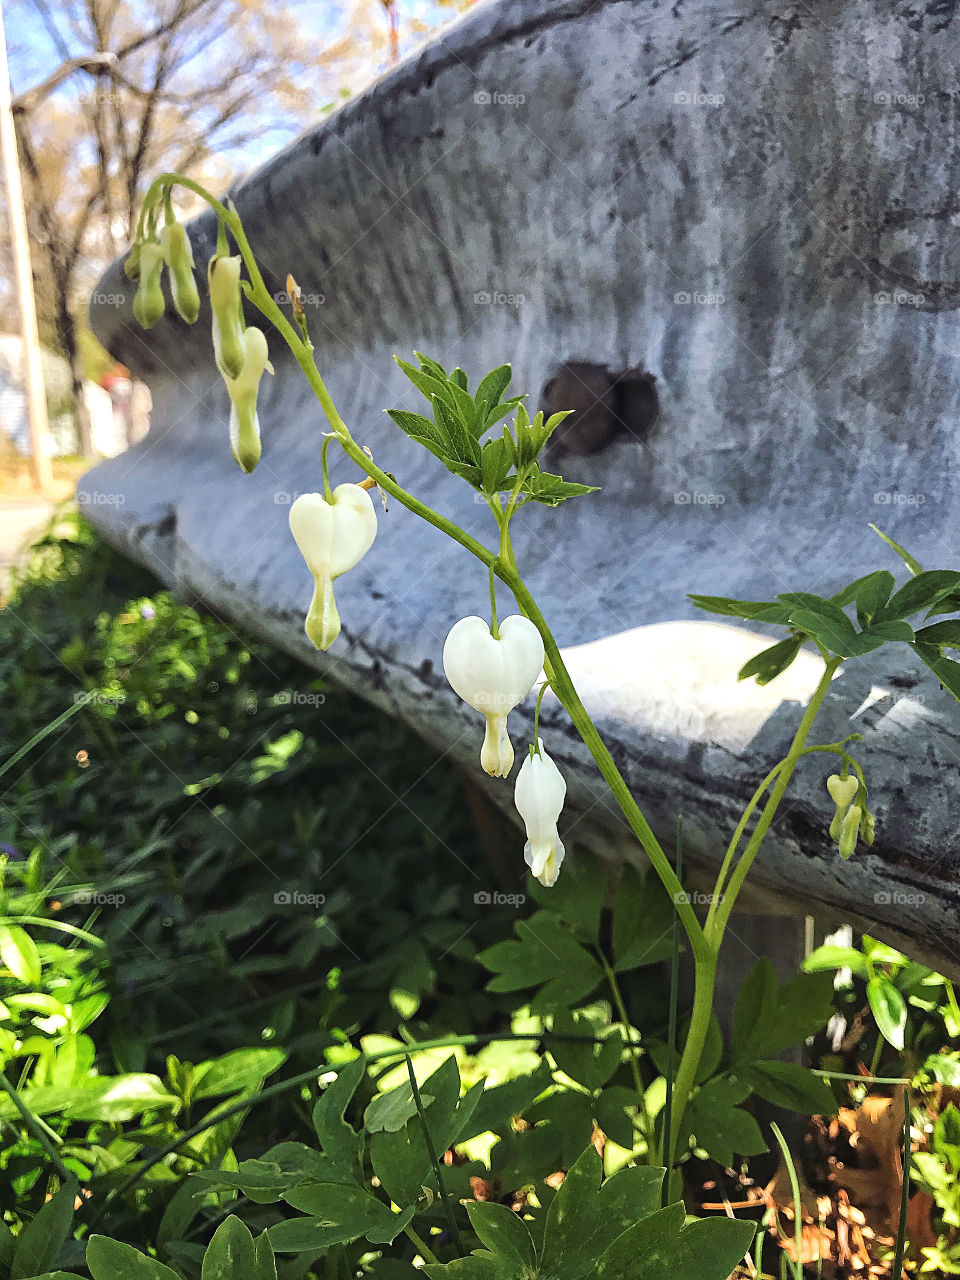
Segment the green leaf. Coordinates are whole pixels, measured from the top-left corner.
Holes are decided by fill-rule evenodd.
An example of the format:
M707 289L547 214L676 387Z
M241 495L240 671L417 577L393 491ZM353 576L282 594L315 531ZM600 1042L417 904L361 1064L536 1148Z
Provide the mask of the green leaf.
M638 1100L634 1089L623 1085L612 1084L603 1089L596 1101L596 1121L606 1136L628 1151L633 1150L635 1142L635 1125L633 1117L637 1110Z
M40 985L42 978L42 967L37 947L30 935L20 926L0 926L0 962L20 981L26 985L33 987Z
M956 649L960 649L960 619L949 619L927 626L915 632L915 643L934 645Z
M723 1166L732 1166L736 1155L751 1156L768 1150L755 1119L737 1105L747 1097L750 1091L750 1084L743 1078L719 1077L705 1083L691 1100L684 1118L684 1126L696 1136L697 1145L702 1147Z
M482 378L476 390L474 398L478 404L485 401L492 411L500 405L504 393L508 388L512 378L512 365L504 364L492 370ZM486 426L493 425L489 422L485 422Z
M482 1243L494 1255L508 1259L532 1270L536 1267L536 1250L530 1232L519 1215L506 1206L491 1202L479 1202L467 1205L467 1212L474 1231Z
M254 1280L277 1280L277 1270L275 1256L268 1234L265 1230L256 1240L254 1248L255 1256L254 1272L253 1274Z
M533 500L549 506L557 506L562 502L572 497L598 491L598 487L563 480L560 476L540 472L538 467L524 481L523 492Z
M179 1280L177 1273L155 1259L149 1258L128 1244L99 1235L90 1237L86 1252L86 1263L94 1280Z
M825 1026L833 1013L833 980L830 971L796 974L781 990L773 964L765 957L757 961L744 983L735 1007L731 1051L735 1064L750 1063L757 1058L772 1056L807 1039Z
M399 1131L417 1111L416 1102L410 1082L403 1082L398 1086L375 1097L368 1106L364 1115L364 1128L368 1134ZM421 1092L421 1102L424 1107L428 1106L434 1099L428 1094Z
M688 598L699 608L711 613L780 625L785 625L789 622L790 610L785 604L778 602L758 602L729 598L689 594Z
M557 917L547 912L539 912L526 921L518 921L514 926L520 940L499 942L478 955L478 961L497 975L487 985L488 991L509 992L532 987L542 987L531 1000L531 1013L551 1012L560 1005L568 1007L592 994L603 978L599 965Z
M737 675L739 680L755 677L759 685L766 685L789 668L798 655L804 642L803 636L792 636L764 650L744 664Z
M862 627L869 624L878 612L887 602L895 585L894 575L885 569L866 575L854 581L831 598L832 602L841 608L856 601L858 621Z
M455 1260L445 1265L425 1265L421 1272L432 1280L525 1280L524 1274L518 1266L507 1260L492 1257L488 1254L485 1253Z
M922 568L916 560L900 545L882 531L874 524L870 523L869 526L887 545L891 547L903 561L913 575L918 575L923 572Z
M423 1126L419 1116L415 1114L396 1132L378 1132L369 1137L369 1151L371 1163L385 1190L399 1206L412 1205L419 1198L424 1184L436 1191L436 1178L424 1138ZM438 1157L456 1142L469 1123L482 1095L482 1084L478 1084L460 1100L461 1083L456 1058L451 1054L421 1086L422 1099L433 1099L424 1109L424 1119Z
M312 1119L323 1154L339 1171L339 1180L362 1183L362 1156L364 1140L345 1120L345 1114L365 1074L367 1061L362 1055L340 1069L337 1078L325 1088L314 1108Z
M741 1072L755 1094L775 1105L810 1115L832 1115L836 1113L837 1105L832 1091L820 1076L800 1064L775 1060L767 1060L753 1063Z
M292 1175L284 1170L274 1161L251 1159L242 1161L236 1171L209 1168L195 1171L194 1179L220 1186L231 1187L241 1191L255 1203L262 1204L272 1203L282 1198L283 1192L291 1186L293 1182L301 1180L303 1175Z
M636 1260L643 1259L642 1279L648 1280L726 1280L738 1265L755 1237L756 1229L754 1223L719 1217L696 1221L681 1230L684 1216L683 1204L669 1206L625 1231L612 1243L598 1264L595 1280L620 1280L636 1274Z
M904 1050L904 1034L908 1013L906 1003L902 994L888 978L882 975L876 975L868 981L866 992L869 1005L881 1035L897 1050Z
M960 700L960 664L942 655L939 647L925 643L912 645L914 652L924 661L944 688L948 690L956 699Z
M410 1222L412 1215L394 1214L388 1206L362 1188L353 1184L305 1183L286 1192L283 1198L293 1207L309 1215L318 1230L322 1230L327 1244L351 1242L364 1236L373 1244L389 1244ZM286 1246L279 1242L284 1238L275 1227L269 1231L273 1248L283 1250Z
M588 859L581 859L564 866L564 874L553 887L547 888L535 880L531 880L531 892L534 899L542 908L568 925L579 940L589 946L595 946L598 942L602 915L608 890L607 878L600 872L597 864Z
M644 878L631 864L623 867L618 879L612 916L612 946L615 972L619 973L645 965L659 963L672 956L674 908L669 896L659 879L650 869Z
M609 1081L618 1069L624 1052L624 1044L619 1032L613 1032L600 1043L592 1044L579 1044L550 1040L549 1045L550 1052L560 1070L594 1094ZM554 1014L552 1028L555 1032L572 1035L590 1035L594 1029L593 1024L583 1015L574 1016L569 1010L561 1009Z
M860 639L850 620L842 610L830 601L808 596L805 604L792 605L790 613L790 622L813 635L831 652L840 656L851 656L860 653ZM794 593L795 598L802 593Z
M201 1280L254 1280L257 1268L253 1237L244 1223L232 1214L218 1228L209 1243L203 1258Z
M215 1060L199 1064L195 1069L193 1097L198 1099L236 1092L251 1092L259 1090L265 1077L277 1070L286 1061L286 1054L283 1050L274 1048L245 1048L232 1051Z
M121 1076L92 1078L87 1086L72 1091L73 1099L63 1109L63 1114L73 1120L119 1122L134 1119L151 1110L179 1106L180 1100L166 1089L158 1076L142 1073L131 1073Z
M408 436L432 449L436 448L441 442L434 422L422 415L402 410L387 410L388 415Z
M10 1271L10 1280L24 1280L51 1270L55 1265L59 1254L71 1231L78 1185L72 1180L63 1185L27 1225L16 1239Z
M846 967L859 977L866 977L868 972L867 962L863 954L857 948L825 944L813 951L802 965L805 972L833 971Z
M941 570L933 570L919 573L906 583L892 598L883 611L884 617L903 618L922 610L930 609L956 589L960 583L960 572Z
M610 1238L642 1218L654 1213L659 1203L664 1170L645 1167L629 1167L614 1175L601 1185L602 1159L590 1145L569 1170L547 1213L539 1280L577 1280L590 1274Z
M541 1061L534 1072L497 1086L485 1088L468 1126L460 1134L461 1141L485 1132L500 1129L514 1117L523 1114L552 1083L552 1073L546 1061Z

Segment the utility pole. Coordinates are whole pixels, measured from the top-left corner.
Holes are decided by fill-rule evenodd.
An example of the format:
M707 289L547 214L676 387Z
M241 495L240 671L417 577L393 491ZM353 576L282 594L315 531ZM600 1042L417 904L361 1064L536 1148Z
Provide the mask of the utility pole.
M20 309L24 367L28 407L34 485L40 493L52 491L52 467L48 448L49 432L30 252L23 196L16 134L13 117L2 8L0 0L0 146L9 211L16 282Z

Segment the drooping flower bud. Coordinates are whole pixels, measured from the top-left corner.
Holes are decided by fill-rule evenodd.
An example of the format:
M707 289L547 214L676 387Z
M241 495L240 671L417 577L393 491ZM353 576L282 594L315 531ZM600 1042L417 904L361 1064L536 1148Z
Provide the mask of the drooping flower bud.
M208 284L212 315L212 326L215 360L222 374L228 378L236 378L241 372L245 355L242 324L240 276L242 260L239 256L214 255L208 263Z
M250 326L242 334L244 358L239 377L224 377L231 400L231 409L229 431L233 456L244 472L249 473L255 469L261 455L260 432L257 405L259 383L265 371L273 372L270 364L266 337L258 327Z
M507 715L530 691L540 673L544 659L543 642L535 625L522 615L512 615L499 624L499 638L494 638L487 623L481 617L471 616L457 622L447 636L443 651L443 665L449 683L461 698L486 717L486 732L480 756L482 767L491 776L508 776L515 758L506 727Z
M142 244L139 257L138 289L133 302L133 313L135 318L144 329L151 329L165 313L165 303L161 281L161 272L163 264L163 250L157 241L147 241Z
M140 263L142 243L138 238L134 243L124 263L124 272L128 279L135 281L139 279L140 271Z
M194 276L194 260L191 242L185 228L177 221L163 227L160 233L160 240L165 262L168 269L173 304L179 315L188 323L193 324L199 315L200 300Z
M372 545L377 531L376 512L368 492L357 484L345 483L336 487L329 502L319 493L302 494L292 505L289 514L290 530L315 581L314 595L305 622L306 634L319 650L327 650L340 633L341 625L333 591L333 581L358 563Z
M868 846L872 846L875 839L875 819L873 814L868 810L864 808L860 831L860 835L864 842Z
M538 751L527 755L523 762L515 784L515 804L525 825L528 838L524 850L524 858L532 873L545 887L552 887L556 882L566 852L558 834L557 825L566 794L566 784L558 768L543 748L542 741L538 740Z
M840 855L844 860L849 859L855 849L863 812L859 805L853 805L847 811L843 819L839 844Z

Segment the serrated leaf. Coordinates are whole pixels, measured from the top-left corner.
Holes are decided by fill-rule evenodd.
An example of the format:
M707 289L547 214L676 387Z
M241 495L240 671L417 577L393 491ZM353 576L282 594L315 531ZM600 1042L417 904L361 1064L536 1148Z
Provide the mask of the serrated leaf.
M539 472L528 477L524 484L523 492L533 500L549 506L555 506L572 497L598 491L598 487L565 481L561 477L547 473Z
M482 378L477 388L474 398L478 404L482 401L486 401L491 410L499 406L503 395L509 386L512 378L512 365L504 364L492 370ZM484 422L487 427L492 423Z
M659 1203L664 1170L645 1167L628 1167L601 1184L602 1160L592 1146L586 1149L569 1170L547 1213L539 1280L576 1280L589 1275L610 1239L641 1218L654 1213Z
M528 1229L519 1215L505 1205L491 1202L479 1202L466 1205L471 1226L483 1245L495 1256L507 1259L533 1271L537 1260L534 1242Z
M617 1071L624 1053L624 1043L619 1033L615 1032L596 1044L582 1044L553 1040L549 1044L550 1052L560 1070L594 1094L609 1081ZM583 1015L576 1017L567 1009L560 1009L553 1017L553 1031L565 1035L590 1035L594 1029L592 1023Z
M476 958L496 975L486 986L490 991L505 992L541 987L530 1003L532 1013L550 1012L558 1006L568 1007L592 994L604 977L596 961L557 918L546 912L539 912L526 921L520 921L514 926L519 940L496 943Z
M601 1259L594 1280L619 1280L635 1274L636 1259L643 1258L642 1280L727 1280L751 1245L756 1233L754 1223L720 1217L698 1220L683 1228L683 1204L678 1204L665 1209L630 1228L615 1240Z
M868 625L880 609L888 601L895 584L894 575L885 569L870 573L856 580L831 597L832 602L841 608L856 601L858 620L861 626Z
M658 963L671 957L673 950L673 935L674 907L659 878L650 870L643 876L628 863L621 871L617 884L612 917L612 945L615 972L621 973L640 966ZM684 945L677 940L682 952Z

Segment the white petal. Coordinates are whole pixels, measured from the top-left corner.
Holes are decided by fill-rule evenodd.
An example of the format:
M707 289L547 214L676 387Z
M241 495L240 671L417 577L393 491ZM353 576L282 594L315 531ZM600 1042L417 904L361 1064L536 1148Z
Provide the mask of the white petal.
M375 509L367 491L354 484L346 483L334 489L330 503L319 493L302 494L291 506L289 516L291 531L310 570L315 577L335 579L354 566L370 548L376 536L377 522Z
M506 716L532 688L542 668L544 654L542 641L534 625L521 615L513 615L500 624L500 639L494 638L486 621L475 616L462 619L453 626L446 639L443 652L443 664L448 681L461 698L471 706L487 715Z
M562 809L566 792L565 780L556 765L543 748L540 741L540 754L526 755L515 784L515 804L525 824L528 837L535 844L548 840L556 834L556 825Z
M545 887L551 887L556 883L561 865L565 856L565 848L555 829L551 840L534 846L529 840L524 847L524 858L532 873Z

